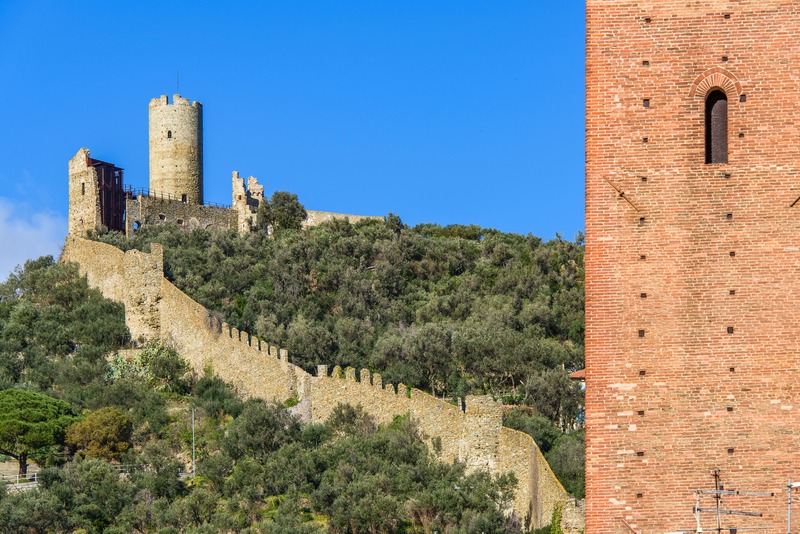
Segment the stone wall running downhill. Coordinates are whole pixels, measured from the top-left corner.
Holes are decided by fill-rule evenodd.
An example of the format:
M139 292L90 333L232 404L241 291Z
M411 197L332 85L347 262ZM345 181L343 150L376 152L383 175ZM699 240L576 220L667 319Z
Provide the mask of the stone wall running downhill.
M246 333L230 327L163 277L163 252L160 245L153 244L151 253L136 251L123 252L112 246L69 235L61 260L77 263L91 286L100 289L106 297L124 303L126 311L126 321L134 338L158 338L170 342L197 372L210 366L215 374L234 385L240 394L284 401L294 397L300 402L292 410L306 420L324 421L339 403L359 405L379 423L388 423L396 415L410 414L431 445L441 443L438 455L444 461L462 460L469 469L486 469L495 474L512 471L519 481L512 510L522 520L529 518L535 528L549 524L553 508L559 502L564 504L566 516L576 532L582 528L580 512L551 471L535 442L529 435L502 427L502 407L488 396L468 396L457 406L405 385L383 384L380 374L335 367L329 375L327 366L319 366L315 377L290 363L287 352Z

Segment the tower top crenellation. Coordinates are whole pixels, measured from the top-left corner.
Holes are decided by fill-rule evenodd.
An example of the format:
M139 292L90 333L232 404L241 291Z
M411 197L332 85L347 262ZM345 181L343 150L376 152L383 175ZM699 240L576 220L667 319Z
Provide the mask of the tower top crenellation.
M172 98L172 103L170 103L168 95L162 95L159 97L151 99L149 105L150 108L173 105L178 106L190 106L196 108L202 108L202 103L198 101L190 101L189 99L185 98L178 94L174 94Z

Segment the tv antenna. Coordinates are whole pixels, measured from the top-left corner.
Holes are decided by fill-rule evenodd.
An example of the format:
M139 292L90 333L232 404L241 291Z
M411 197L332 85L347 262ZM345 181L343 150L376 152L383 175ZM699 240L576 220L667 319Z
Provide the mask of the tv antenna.
M723 497L743 496L754 497L770 497L774 496L774 492L756 492L725 489L721 482L720 471L718 467L713 470L715 485L714 489L699 489L695 490L696 503L693 509L696 518L697 526L696 533L713 532L720 534L724 531L732 533L744 530L769 530L770 527L754 527L740 528L727 526L723 528L722 521L722 516L738 516L761 517L764 515L759 512L741 511L724 508L723 503ZM701 513L716 514L716 527L704 531L701 524ZM715 506L712 508L702 508L700 501L703 495L712 495L715 501Z

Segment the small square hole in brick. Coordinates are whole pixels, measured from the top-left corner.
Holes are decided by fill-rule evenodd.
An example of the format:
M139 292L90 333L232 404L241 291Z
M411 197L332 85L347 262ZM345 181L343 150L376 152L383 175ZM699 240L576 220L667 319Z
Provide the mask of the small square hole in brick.
M646 255L640 255L640 260L646 260Z
M648 178L644 176L642 176L641 179L642 182L647 182L648 180Z
M640 298L647 298L647 294L645 293L641 293L640 296Z
M731 289L730 291L729 289L729 295L733 296L734 294L735 296L736 290Z
M647 143L649 142L649 138L645 137L642 140L643 143Z
M637 451L636 454L637 456L641 457L645 455L646 454L642 451Z
M646 371L644 370L640 370L639 372L639 376L644 376L646 375Z
M650 107L650 99L643 99L643 107L648 108Z
M729 370L730 373L734 373L735 371L735 367L730 367Z
M645 23L649 23L653 21L652 20L650 17L645 17L644 20Z
M746 102L747 100L747 96L746 94L742 94L741 96L740 94L739 101L742 102Z
M645 221L645 217L640 217L639 219L639 223L644 223Z
M641 498L643 497L643 493L637 493L636 496L636 498Z
M645 337L645 331L643 330L638 330L638 337L642 338Z
M641 410L637 412L638 416L644 416L645 412L642 410Z
M736 254L735 251L730 251L729 253L730 257L735 257Z
M642 63L642 66L650 66L650 62L648 60L644 60Z
M728 57L726 56L722 56L721 60L722 62L726 62L728 61Z
M731 220L733 218L733 214L731 213L727 213L726 216L727 219Z
M723 15L723 18L726 19L730 19L731 15L727 13Z
M734 332L734 327L730 326L728 327L727 328L727 333L729 334L733 334Z
M745 136L745 134L741 132L738 135L739 138L744 138Z
M728 412L733 412L734 410L734 408L729 406L729 407L726 408Z
M728 454L734 454L734 448L728 448L727 451Z
M729 179L731 178L731 174L729 173L725 173L724 176L725 179Z

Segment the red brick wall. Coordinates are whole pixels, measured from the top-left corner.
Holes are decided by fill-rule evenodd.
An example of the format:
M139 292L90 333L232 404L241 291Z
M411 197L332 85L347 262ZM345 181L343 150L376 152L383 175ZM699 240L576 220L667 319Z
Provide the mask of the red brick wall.
M776 497L725 497L726 508L762 512L763 518L726 517L723 526L770 526L769 532L786 532L786 480L800 477L800 203L790 206L800 195L800 2L769 0L587 0L586 343L587 533L626 533L622 518L643 534L695 530L693 489L713 487L712 469L719 468L725 488L776 492ZM704 164L704 96L714 85L725 90L728 98L729 164ZM716 516L704 514L704 530L716 526ZM702 506L714 507L713 498L704 498ZM800 504L794 513L800 530Z

